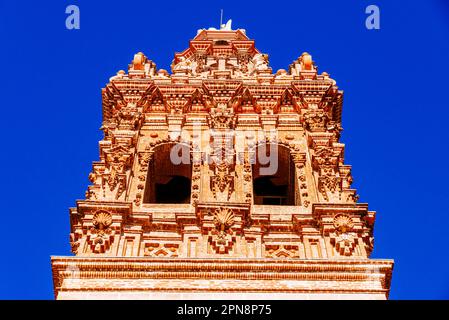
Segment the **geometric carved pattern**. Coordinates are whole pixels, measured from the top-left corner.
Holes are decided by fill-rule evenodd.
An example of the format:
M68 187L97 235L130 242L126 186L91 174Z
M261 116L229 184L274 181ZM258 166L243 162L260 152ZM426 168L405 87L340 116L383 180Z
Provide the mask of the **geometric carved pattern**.
M216 209L213 213L214 220L213 221L215 228L210 231L209 236L209 242L216 253L221 254L227 254L233 246L235 241L235 237L232 232L231 228L234 223L234 213L231 209L225 208L219 208L221 209Z
M340 255L345 256L351 256L352 253L356 245L356 241L357 241L352 234L346 233L341 233L343 234L338 234L332 237L331 236L331 240L334 244L336 249L339 253Z
M333 223L335 231L331 236L331 243L333 243L337 251L340 255L345 256L351 256L357 243L357 238L352 232L354 225L353 219L349 215L345 214L338 214L333 218Z
M265 248L265 256L268 258L295 258L299 257L298 249L298 245L266 245Z
M157 257L177 257L178 255L178 249L179 245L177 244L168 244L148 243L145 245L144 256Z
M107 251L110 247L111 243L113 239L113 232L110 227L112 223L112 217L110 213L106 211L99 211L94 214L92 222L93 226L90 230L88 237L88 242L93 253L103 253Z

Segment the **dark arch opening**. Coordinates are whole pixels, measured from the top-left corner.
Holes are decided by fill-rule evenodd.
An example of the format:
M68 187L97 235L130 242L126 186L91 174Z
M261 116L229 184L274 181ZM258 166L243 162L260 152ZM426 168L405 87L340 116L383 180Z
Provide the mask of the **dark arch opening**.
M156 183L155 190L155 203L190 203L191 184L191 180L185 177L176 175L178 176L174 176L168 177L168 181L161 181L161 183Z
M144 196L144 203L169 203L173 204L190 203L191 191L191 180L192 168L190 163L182 163L176 164L172 162L170 155L172 148L176 144L165 144L155 148L153 158L149 165ZM188 146L179 146L178 154L185 154L190 161L190 150Z
M278 145L272 149L270 145L259 145L254 154L255 160L252 166L253 182L254 205L296 205L298 201L299 196L296 195L296 178L295 167L289 149L283 146ZM265 175L262 168L266 168L270 165L272 165L272 161L277 161L277 167L275 171ZM259 156L259 151L263 154L265 159L264 161L260 161ZM266 163L266 157L270 159L270 163L263 165L261 163Z
M215 40L215 45L229 45L228 41L224 40L217 40L216 42Z

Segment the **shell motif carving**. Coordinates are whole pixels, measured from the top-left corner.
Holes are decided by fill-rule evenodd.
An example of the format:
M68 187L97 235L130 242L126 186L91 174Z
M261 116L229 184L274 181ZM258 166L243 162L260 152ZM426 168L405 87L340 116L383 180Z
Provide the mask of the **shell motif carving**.
M216 228L209 232L209 242L216 253L221 254L227 254L231 251L236 240L231 228L235 221L235 217L233 211L227 208L216 209L213 214L214 218L213 222Z
M339 214L335 216L333 220L334 227L341 233L345 233L349 231L351 231L354 226L354 223L351 217L347 215L343 214Z
M110 227L112 223L112 216L109 212L103 211L99 211L94 214L92 221L93 226L90 230L90 234L88 236L88 242L93 253L105 253L110 247L113 240L113 236L114 232Z
M223 232L231 227L234 223L235 218L234 214L232 210L227 208L223 208L225 209L217 209L214 214L214 223L217 229L221 232Z
M95 229L97 229L99 234L105 232L109 227L112 223L112 218L111 214L107 212L102 211L95 213L95 214L93 218L92 223L94 225Z
M343 256L351 256L353 253L357 243L355 236L351 232L354 226L354 222L352 218L348 215L344 214L337 214L333 220L333 224L336 230L335 234L330 238L339 254Z

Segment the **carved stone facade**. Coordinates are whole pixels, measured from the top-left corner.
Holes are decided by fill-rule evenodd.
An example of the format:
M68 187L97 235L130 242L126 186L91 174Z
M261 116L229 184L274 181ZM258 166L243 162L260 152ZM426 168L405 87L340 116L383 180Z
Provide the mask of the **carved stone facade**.
M373 248L373 231L375 212L368 210L367 204L357 203L358 195L352 187L351 166L344 163L344 144L339 143L343 94L326 72L319 74L310 54L304 53L286 69L272 73L267 55L258 51L242 29L236 30L200 30L187 49L176 54L171 66L172 74L159 68L142 53L136 54L127 71L119 71L102 90L104 139L99 142L100 160L93 163L85 200L79 200L76 207L70 209L72 257L52 257L55 296L59 299L95 298L252 298L337 298L386 299L388 295L393 264L392 260L373 260L368 258Z

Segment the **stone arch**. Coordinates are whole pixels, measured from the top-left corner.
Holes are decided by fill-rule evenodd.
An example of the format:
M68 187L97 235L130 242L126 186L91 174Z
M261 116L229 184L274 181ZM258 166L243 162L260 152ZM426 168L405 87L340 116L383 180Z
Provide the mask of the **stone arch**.
M168 138L166 139L153 142L147 147L148 155L148 166L146 176L146 181L144 195L144 203L191 203L193 167L192 158L193 150L192 143L178 140L172 140Z
M274 139L265 139L255 143L247 150L250 154L252 175L253 201L255 205L299 205L301 201L300 197L298 175L299 177L297 155L299 151L297 147L285 141Z

